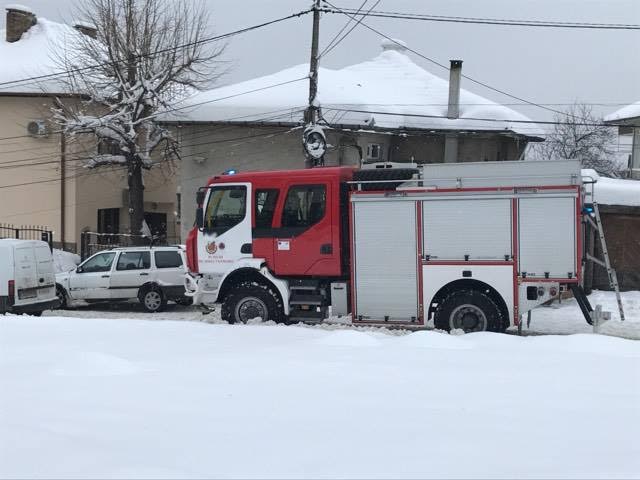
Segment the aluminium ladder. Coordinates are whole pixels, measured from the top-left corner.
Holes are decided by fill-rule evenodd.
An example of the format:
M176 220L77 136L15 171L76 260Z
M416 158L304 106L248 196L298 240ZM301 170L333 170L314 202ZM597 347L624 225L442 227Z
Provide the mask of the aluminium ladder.
M617 276L615 269L611 265L603 228L598 206L597 202L593 201L593 206L595 221L587 214L586 218L596 230L600 240L604 261L601 260L587 253L586 257L595 263L606 269L611 287L615 292L621 321L625 320L623 308Z

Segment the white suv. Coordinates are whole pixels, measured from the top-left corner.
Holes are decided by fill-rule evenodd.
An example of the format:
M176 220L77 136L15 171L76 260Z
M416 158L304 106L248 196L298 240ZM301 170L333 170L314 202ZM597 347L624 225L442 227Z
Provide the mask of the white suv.
M157 312L162 310L170 300L182 305L191 304L191 299L185 296L184 277L186 270L185 253L183 248L179 246L170 247L136 247L118 248L99 252L88 258L75 269L56 275L56 291L63 309L77 300L89 302L103 302L124 301L137 298L147 312Z

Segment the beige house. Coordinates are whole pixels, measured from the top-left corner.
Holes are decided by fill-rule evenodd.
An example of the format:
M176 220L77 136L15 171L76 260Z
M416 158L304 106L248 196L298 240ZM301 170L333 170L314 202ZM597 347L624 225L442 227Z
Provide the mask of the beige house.
M81 231L109 233L128 233L128 194L126 170L122 167L103 167L92 170L84 167L84 159L97 152L94 138L64 138L51 119L51 106L55 97L64 94L65 90L52 74L61 71L55 59L54 51L59 51L72 41L73 35L92 34L88 25L80 24L73 27L39 18L25 7L12 6L6 8L6 29L0 32L0 177L0 222L16 225L42 225L54 231L54 243L71 250L78 249ZM178 219L175 213L177 187L175 169L171 164L156 167L145 174L145 216L152 230L165 234L172 240L177 239ZM27 82L22 79L41 77Z
M321 68L319 72L318 102L329 148L324 160L326 165L357 165L368 162L410 162L421 163L516 160L521 158L529 141L541 141L541 129L516 111L460 88L462 61L452 61L449 81L436 76L414 63L403 42L384 40L381 54L371 60L337 70ZM182 150L181 175L183 237L193 223L195 191L211 176L229 170L287 169L304 168L302 137L303 113L308 100L308 64L303 64L266 76L200 93L189 99L181 110L165 117L165 121L176 126Z

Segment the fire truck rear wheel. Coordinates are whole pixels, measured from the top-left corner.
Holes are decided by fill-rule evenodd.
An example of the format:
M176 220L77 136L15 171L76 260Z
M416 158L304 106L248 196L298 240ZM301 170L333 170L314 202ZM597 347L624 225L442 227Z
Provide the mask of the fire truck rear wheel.
M266 285L258 283L247 283L240 284L232 289L224 299L221 310L221 318L229 323L245 323L248 321L259 317L264 321L273 321L277 323L282 323L285 319L282 303L279 296L273 289Z
M441 302L435 313L434 322L436 328L448 331L455 329L462 329L467 333L481 331L491 331L496 332L503 331L503 322L501 310L487 294L478 290L460 290L451 293Z

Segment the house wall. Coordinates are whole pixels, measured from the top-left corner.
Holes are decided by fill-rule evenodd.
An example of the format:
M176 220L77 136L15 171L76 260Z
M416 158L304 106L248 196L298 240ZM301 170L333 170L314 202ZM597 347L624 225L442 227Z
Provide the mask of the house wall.
M45 136L35 137L28 136L27 127L29 121L45 119L50 116L51 99L43 97L0 96L0 166L0 223L10 223L17 226L26 225L34 225L45 226L54 231L54 242L60 242L61 222L61 205L60 158L61 138L59 134L51 133ZM75 231L74 211L75 179L68 173L66 177L65 188L67 192L65 228L67 232ZM49 131L54 130L55 126L48 124Z
M604 205L599 205L606 241L611 263L616 272L621 290L640 290L640 207ZM611 290L605 269L597 265L593 265L593 282L593 289ZM600 244L598 240L594 242L596 258L603 258Z
M17 225L39 225L52 229L55 246L61 246L61 135L53 132L57 129L56 125L48 122L49 135L34 137L28 135L27 128L29 121L50 118L51 99L43 96L0 96L0 199L0 222ZM97 209L102 208L120 208L121 232L128 232L128 214L123 192L127 184L124 168L104 167L92 170L84 168L83 159L94 152L93 143L78 139L66 138L65 205L65 249L77 250L81 230L97 230ZM175 208L177 177L174 168L164 165L145 173L146 199L145 210L167 213L167 235L177 238Z
M301 129L272 126L242 126L206 124L190 124L176 129L182 152L180 189L182 197L181 220L181 232L183 241L195 220L195 193L199 187L206 185L208 178L230 169L242 171L304 168L304 157L301 142ZM416 136L400 136L377 132L327 131L327 141L330 146L325 159L325 165L360 165L361 156L367 162L367 146L372 143L380 145L380 156L376 161L431 163L442 162L444 157L444 139L443 135ZM459 161L516 160L525 145L521 145L513 138L497 135L484 135L476 137L459 138Z

